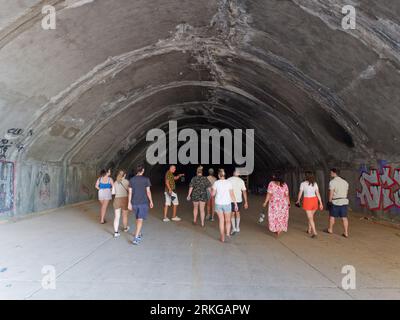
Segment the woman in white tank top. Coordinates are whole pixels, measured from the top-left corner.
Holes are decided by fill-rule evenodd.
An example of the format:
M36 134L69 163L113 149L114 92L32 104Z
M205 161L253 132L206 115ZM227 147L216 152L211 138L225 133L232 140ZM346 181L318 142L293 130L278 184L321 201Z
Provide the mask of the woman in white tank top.
M297 201L295 205L300 206L300 202L303 195L304 195L303 202L303 208L306 212L308 220L308 228L307 233L312 234L312 238L315 238L317 235L314 219L314 214L318 209L323 210L323 205L319 191L318 185L315 180L315 177L313 173L307 170L306 175L306 180L301 183Z

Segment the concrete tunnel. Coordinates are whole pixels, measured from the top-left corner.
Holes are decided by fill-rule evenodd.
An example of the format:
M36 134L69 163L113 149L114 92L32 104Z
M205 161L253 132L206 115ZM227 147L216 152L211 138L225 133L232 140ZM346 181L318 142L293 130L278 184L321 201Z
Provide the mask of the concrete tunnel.
M168 130L169 120L177 121L179 128L255 129L255 169L249 180L251 191L266 183L273 169L283 170L294 200L305 169L315 170L325 200L329 178L329 167L337 167L350 184L350 202L352 210L382 223L397 224L400 220L400 151L399 147L400 125L399 109L400 99L400 4L397 0L364 1L330 0L204 0L200 1L118 0L32 0L14 1L0 0L0 151L1 163L0 221L14 221L48 210L96 199L95 181L101 168L132 168L137 163L144 162L147 148L146 133L153 128ZM344 5L354 5L356 9L356 29L343 29ZM162 187L163 167L146 165L154 186ZM56 28L47 30L44 26L53 7L56 17Z

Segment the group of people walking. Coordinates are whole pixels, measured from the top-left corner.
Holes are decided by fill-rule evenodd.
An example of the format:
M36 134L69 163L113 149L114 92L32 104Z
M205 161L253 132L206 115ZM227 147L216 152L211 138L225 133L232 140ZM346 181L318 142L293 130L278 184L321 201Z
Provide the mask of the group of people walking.
M277 237L283 232L287 232L288 226L290 203L289 189L280 173L277 173L272 176L272 180L268 185L266 197L263 206L268 208L268 222L270 231L275 233ZM343 237L347 238L349 235L348 229L349 225L347 216L349 203L348 196L349 185L347 181L340 177L336 168L330 169L330 177L328 201L327 205L329 212L329 224L328 228L324 229L324 233L332 234L336 218L342 219L344 230ZM315 214L318 210L323 211L324 207L315 177L312 172L308 171L305 174L305 180L300 185L299 192L297 197L296 206L301 207L306 213L308 221L308 227L306 231L312 238L316 238L318 234L315 223Z
M191 179L186 199L193 202L193 225L199 225L204 228L206 220L213 221L216 213L218 217L219 223L220 242L226 242L233 235L240 233L240 222L242 209L248 209L248 198L246 186L238 170L234 170L233 177L227 178L224 168L219 170L216 178L213 169L208 169L208 176L204 176L203 167L199 166L196 171L196 175ZM136 167L134 176L128 180L125 171L119 170L115 182L111 176L111 171L102 170L96 185L101 206L100 211L100 223L104 224L106 212L113 195L115 196L113 203L115 212L114 219L114 237L120 237L119 228L121 215L122 215L123 231L129 232L128 217L129 210L136 214L136 228L133 235L133 244L138 245L143 239L142 227L143 221L147 219L149 209L154 207L152 196L150 179L144 176L144 167L140 165ZM263 207L268 208L268 228L278 237L283 232L287 232L288 228L290 201L289 189L281 174L277 172L272 176L272 180L267 187L267 192ZM347 209L349 202L347 197L349 185L343 178L339 177L337 169L331 169L330 174L332 179L329 185L329 200L327 205L330 213L329 226L324 232L332 234L336 218L342 218L344 229L343 237L348 237L348 228ZM315 213L324 208L318 185L312 172L306 172L305 181L301 183L297 199L296 206L301 207L305 210L308 220L308 227L306 231L314 239L318 235L315 223ZM177 214L179 203L178 195L176 191L176 182L185 174L176 174L176 165L171 165L165 175L164 181L165 187L164 195L165 199L163 218L163 222L177 222L182 220ZM172 212L171 218L167 217L171 206Z

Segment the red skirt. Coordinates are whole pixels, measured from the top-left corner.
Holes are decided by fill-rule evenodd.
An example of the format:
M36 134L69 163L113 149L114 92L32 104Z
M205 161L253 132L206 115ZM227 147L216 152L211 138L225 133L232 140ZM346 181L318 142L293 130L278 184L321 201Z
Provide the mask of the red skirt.
M311 211L318 210L318 197L304 197L303 202L303 209L307 211Z

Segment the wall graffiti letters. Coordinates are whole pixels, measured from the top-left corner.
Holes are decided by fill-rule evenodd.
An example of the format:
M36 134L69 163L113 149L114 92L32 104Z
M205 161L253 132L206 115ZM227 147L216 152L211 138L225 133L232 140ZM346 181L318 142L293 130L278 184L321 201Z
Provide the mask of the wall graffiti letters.
M0 213L7 212L13 210L14 206L14 162L0 161Z
M7 153L8 149L12 146L12 142L11 144L8 139L1 139L0 142L0 160L2 159L6 159L7 155Z
M51 178L48 172L48 169L46 165L43 165L41 169L38 173L36 177L35 183L38 190L38 194L39 198L42 204L47 204L51 197L50 190L50 186Z
M6 131L6 133L3 138L0 138L0 161L1 159L5 159L7 158L7 154L11 149L11 148L15 146L15 147L18 152L22 152L24 149L24 145L21 140L25 138L25 137L29 137L33 135L33 130L31 129L27 132L25 134L25 130L24 130L20 128L11 128Z
M361 173L359 180L361 189L357 191L357 196L360 201L361 206L373 210L388 210L394 207L400 208L400 168L396 168L393 170L391 166L385 165L380 170L373 168L371 168L368 173L365 168Z

